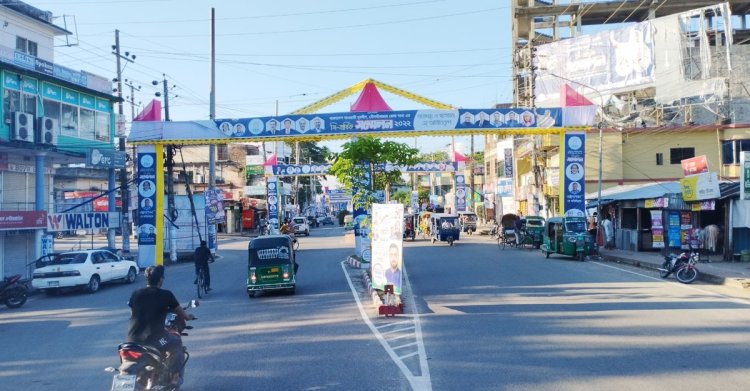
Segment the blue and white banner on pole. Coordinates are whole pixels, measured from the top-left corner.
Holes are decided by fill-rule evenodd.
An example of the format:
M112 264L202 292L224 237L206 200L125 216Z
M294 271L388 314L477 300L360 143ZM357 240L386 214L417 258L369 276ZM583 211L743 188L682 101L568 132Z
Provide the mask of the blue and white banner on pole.
M372 278L371 283L373 289L383 290L385 285L389 284L394 286L394 294L401 295L403 262L402 252L403 232L403 204L374 204L372 214L373 218L372 253L371 272Z
M585 174L584 170L585 164L585 132L570 132L565 134L564 139L564 168L563 193L563 206L564 216L585 217Z
M370 225L367 221L368 211L354 204L353 209L353 217L355 240L355 249L356 255L360 257L364 262L369 262L371 258L369 230ZM366 172L364 181L353 186L352 191L353 194L357 194L357 192L370 192L372 179L369 171ZM362 164L369 167L369 162L363 162Z
M138 169L137 178L138 200L138 227L137 231L138 239L138 263L140 267L147 267L155 264L155 252L156 236L155 227L157 215L156 207L156 156L153 146L139 146L137 160ZM159 218L161 218L161 213L159 213Z
M272 176L267 178L267 197L268 217L269 229L273 232L278 232L279 226L280 228L279 213L280 213L278 205L279 199L278 183L277 178Z
M466 211L466 193L465 178L463 174L455 174L455 193L456 199L455 203L456 207L456 211Z

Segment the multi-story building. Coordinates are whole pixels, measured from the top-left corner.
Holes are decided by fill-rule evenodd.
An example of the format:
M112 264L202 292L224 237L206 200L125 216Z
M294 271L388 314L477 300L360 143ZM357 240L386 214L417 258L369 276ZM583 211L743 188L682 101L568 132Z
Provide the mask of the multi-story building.
M112 108L114 100L110 80L85 71L74 70L55 64L54 38L71 33L54 24L52 14L16 0L0 0L0 20L4 32L0 37L0 78L3 90L0 117L4 120L0 126L0 275L18 273L28 276L28 264L41 255L47 213L54 203L54 174L58 166L70 164L84 164L87 151L93 148L114 150L115 122ZM104 169L108 178L114 178L114 169ZM107 188L114 188L114 180L107 179Z
M644 3L640 1L598 2L513 0L512 4L514 61L514 107L560 107L560 90L565 85L599 107L598 129L589 129L586 148L586 190L591 196L601 189L610 194L618 190L614 187L676 181L682 177L681 160L706 154L711 170L724 180L737 181L739 153L750 148L750 94L747 89L749 56L747 16L750 0L735 0L718 4L714 1L666 1ZM505 164L499 145L513 150L513 206L523 213L532 213L540 208L549 215L559 214L559 149L557 136L547 135L504 141L488 135L486 148L487 166L496 170L488 179L497 183L507 181L496 168Z

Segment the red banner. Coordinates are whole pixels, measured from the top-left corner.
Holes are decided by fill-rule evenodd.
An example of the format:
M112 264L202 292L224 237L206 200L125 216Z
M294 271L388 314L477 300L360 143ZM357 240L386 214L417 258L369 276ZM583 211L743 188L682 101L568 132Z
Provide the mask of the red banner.
M708 166L707 157L704 155L682 160L681 159L681 164L683 171L684 176L689 176L708 172Z
M41 228L46 228L47 225L46 221L47 215L47 211L0 211L0 230L36 229Z

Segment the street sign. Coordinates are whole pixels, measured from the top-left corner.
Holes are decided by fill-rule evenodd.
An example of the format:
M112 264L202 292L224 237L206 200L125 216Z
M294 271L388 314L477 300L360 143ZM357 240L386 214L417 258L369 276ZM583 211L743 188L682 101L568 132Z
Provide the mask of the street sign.
M112 149L98 148L89 148L86 153L86 164L95 168L125 168L126 154L124 151L117 151Z

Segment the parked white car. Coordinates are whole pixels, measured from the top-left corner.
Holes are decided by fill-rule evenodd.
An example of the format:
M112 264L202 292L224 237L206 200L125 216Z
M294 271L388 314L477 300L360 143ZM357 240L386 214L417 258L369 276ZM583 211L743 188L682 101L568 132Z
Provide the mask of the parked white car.
M95 249L66 252L57 254L42 266L36 268L33 273L32 287L50 293L57 292L60 288L83 287L92 293L98 291L101 283L121 280L127 283L134 283L140 269L134 261L124 259L107 250Z
M302 216L295 217L291 219L294 225L294 229L295 235L302 235L309 236L310 232L310 229L306 218Z

